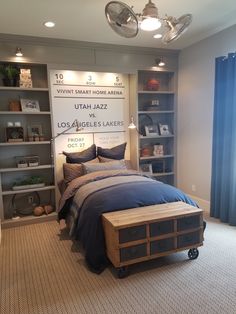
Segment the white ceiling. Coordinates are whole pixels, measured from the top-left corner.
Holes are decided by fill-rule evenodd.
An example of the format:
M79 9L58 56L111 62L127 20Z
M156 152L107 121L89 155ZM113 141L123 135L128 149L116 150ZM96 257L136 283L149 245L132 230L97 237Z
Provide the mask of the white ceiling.
M180 49L184 48L215 33L236 23L236 0L163 0L153 1L158 8L160 17L164 17L166 14L177 17L190 12L193 16L193 21L188 30L176 41L168 45L162 44L161 40L153 39L154 32L147 32L139 31L138 35L134 38L129 39L121 37L112 30L108 24L105 17L104 9L109 0L8 0L6 1L1 1L0 14L0 33L64 39L102 43L135 46L159 48ZM132 6L135 13L141 13L148 0L123 0L127 5ZM52 29L48 29L43 26L43 21L52 20L56 23L56 27Z

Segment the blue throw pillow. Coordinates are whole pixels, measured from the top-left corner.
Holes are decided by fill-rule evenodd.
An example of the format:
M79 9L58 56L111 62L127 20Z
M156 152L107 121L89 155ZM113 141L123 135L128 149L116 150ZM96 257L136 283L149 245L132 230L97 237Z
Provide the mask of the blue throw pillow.
M66 157L66 162L69 163L83 163L91 160L96 158L96 145L94 144L90 146L90 147L83 151L79 152L67 152L63 151L63 153Z
M108 158L113 159L119 160L124 159L125 152L126 146L127 143L124 143L109 149L107 148L97 147L97 155L100 156Z

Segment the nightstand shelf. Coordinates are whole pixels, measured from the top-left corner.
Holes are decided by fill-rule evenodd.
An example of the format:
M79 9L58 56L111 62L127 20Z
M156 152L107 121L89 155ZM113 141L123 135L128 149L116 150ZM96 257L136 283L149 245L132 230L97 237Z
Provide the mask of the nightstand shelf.
M1 105L0 114L0 211L0 219L5 226L9 226L12 222L15 226L14 213L14 209L12 205L12 200L17 197L17 205L19 209L23 209L29 205L27 198L33 193L38 193L41 204L49 204L55 207L55 189L56 191L54 168L52 157L52 147L50 139L52 138L52 118L51 107L49 98L48 77L47 64L21 63L8 63L21 69L30 69L31 76L33 87L29 88L17 87L0 86L0 101ZM36 182L32 179L38 179L46 185L38 188L27 188L20 190L11 190L15 183L26 182ZM34 157L38 160L37 166L17 167L17 158L28 159L25 158ZM17 224L29 222L35 219L38 221L38 217L30 216L18 220ZM30 104L32 99L37 106L35 107L20 107L26 104L28 99ZM13 129L19 126L22 130L22 137L16 137L18 132ZM12 133L8 132L12 126ZM7 219L7 224L3 223Z
M41 192L39 191L54 190L55 188L55 186L53 185L49 185L51 186L46 186L35 189L27 189L14 191L12 190L6 191L2 191L2 195L4 195L2 196L7 195L22 194L34 191Z
M138 127L139 135L136 135L137 140L133 142L134 134L132 140L132 144L138 155L134 162L140 170L150 167L150 172L154 173L156 168L155 162L163 159L163 171L156 173L153 177L168 184L175 185L176 180L175 175L176 159L175 161L176 144L175 133L176 135L175 116L175 102L176 78L175 71L141 70L139 69L136 80L131 82L132 87L135 83L137 87L137 99L131 99L133 105L134 119Z
M46 169L54 168L54 165L50 165L50 164L48 165L42 165L31 167L26 167L20 168L16 167L8 168L2 168L0 169L0 173L8 172L27 171L37 170Z

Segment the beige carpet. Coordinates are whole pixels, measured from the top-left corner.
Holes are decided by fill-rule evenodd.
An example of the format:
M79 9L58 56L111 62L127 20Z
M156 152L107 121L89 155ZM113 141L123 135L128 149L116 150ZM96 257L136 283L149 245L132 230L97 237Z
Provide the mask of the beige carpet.
M167 257L151 261L131 267L131 275L124 279L117 279L111 266L100 275L89 272L84 264L83 256L72 243L57 222L51 222L3 230L0 251L0 314L16 313L27 314L41 313L45 314L64 313L152 313L203 314L212 313L217 314L236 313L236 227L232 227L218 223L215 219L210 219L206 230L204 247L199 248L200 253L197 260L190 261L187 257L187 252L180 252Z

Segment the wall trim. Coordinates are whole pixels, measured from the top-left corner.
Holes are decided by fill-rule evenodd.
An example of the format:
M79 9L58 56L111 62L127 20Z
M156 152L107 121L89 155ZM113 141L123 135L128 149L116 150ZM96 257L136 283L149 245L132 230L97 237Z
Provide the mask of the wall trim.
M134 54L141 54L139 53L150 55L154 55L163 54L166 56L178 56L180 51L176 49L168 49L147 47L122 45L109 44L92 42L80 41L65 39L60 39L44 37L24 36L20 35L6 34L0 33L0 42L15 42L15 44L37 45L48 46L72 48L89 49L103 50L121 52L128 52Z
M205 200L189 194L187 195L196 202L198 203L196 204L198 204L200 208L202 208L205 212L210 213L210 201Z

